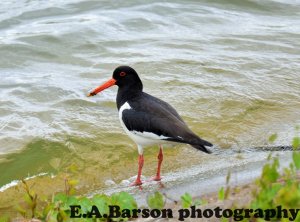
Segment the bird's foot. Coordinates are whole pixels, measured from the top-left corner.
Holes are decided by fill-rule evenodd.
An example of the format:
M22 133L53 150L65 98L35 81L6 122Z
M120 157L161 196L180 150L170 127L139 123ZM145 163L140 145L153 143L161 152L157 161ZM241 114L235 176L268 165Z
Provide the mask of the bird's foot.
M151 181L161 181L162 177L161 179L161 176L155 175L157 176L153 176L150 180Z
M139 186L143 184L142 181L137 179L137 180L134 181L136 182L131 183L130 186Z

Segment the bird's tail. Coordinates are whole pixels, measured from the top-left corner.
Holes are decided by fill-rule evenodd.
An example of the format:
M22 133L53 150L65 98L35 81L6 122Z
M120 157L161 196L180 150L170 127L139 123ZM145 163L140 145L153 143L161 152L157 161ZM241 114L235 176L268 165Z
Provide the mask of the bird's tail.
M204 152L209 154L213 152L204 146L206 145L190 145L193 147Z
M192 132L188 134L184 136L183 135L181 138L168 138L164 140L171 141L181 143L185 143L190 145L193 147L206 153L211 153L211 152L206 146L210 147L214 145L211 143L202 139L193 133ZM182 137L184 137L184 139L182 138Z
M193 147L197 149L207 153L211 153L212 151L207 148L206 146L209 146L210 147L214 145L212 144L211 143L200 138L198 138L198 140L196 144L192 143L194 144L189 144Z

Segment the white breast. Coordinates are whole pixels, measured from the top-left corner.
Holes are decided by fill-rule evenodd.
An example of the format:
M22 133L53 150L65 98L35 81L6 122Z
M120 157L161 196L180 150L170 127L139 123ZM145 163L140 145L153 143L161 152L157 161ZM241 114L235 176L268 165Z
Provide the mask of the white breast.
M129 131L125 125L122 119L122 115L124 110L128 109L128 110L132 109L132 108L127 101L120 107L119 112L119 116L120 122L123 128L129 137L139 146L147 146L157 144L161 144L163 139L167 139L168 137L156 135L156 134L149 132L143 132L133 131Z

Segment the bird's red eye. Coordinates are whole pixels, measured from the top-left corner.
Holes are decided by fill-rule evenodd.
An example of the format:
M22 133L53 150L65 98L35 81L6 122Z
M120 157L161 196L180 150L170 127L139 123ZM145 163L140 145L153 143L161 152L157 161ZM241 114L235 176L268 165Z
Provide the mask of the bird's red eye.
M121 72L120 75L122 77L126 75L126 72Z

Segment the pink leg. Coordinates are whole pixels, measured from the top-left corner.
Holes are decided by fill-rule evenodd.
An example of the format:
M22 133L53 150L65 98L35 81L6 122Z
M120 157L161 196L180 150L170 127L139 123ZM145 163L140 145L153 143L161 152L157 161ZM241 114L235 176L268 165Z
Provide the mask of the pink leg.
M139 165L138 168L138 174L136 179L134 183L131 184L131 186L135 186L142 185L141 177L142 169L144 163L144 159L143 155L139 155L138 164Z
M163 160L163 154L162 147L160 144L160 148L158 156L158 164L156 176L152 179L155 181L160 181L161 179L160 173L161 169L161 165Z

